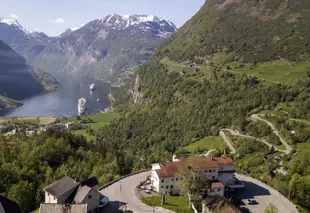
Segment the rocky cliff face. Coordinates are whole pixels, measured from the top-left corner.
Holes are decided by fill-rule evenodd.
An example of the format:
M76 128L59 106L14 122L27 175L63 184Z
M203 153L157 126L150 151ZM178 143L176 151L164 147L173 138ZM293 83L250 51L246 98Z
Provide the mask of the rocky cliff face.
M0 37L22 55L37 68L42 69L52 74L58 72L64 72L76 75L88 75L103 80L116 86L120 86L132 75L135 68L143 63L150 57L159 41L172 35L176 31L176 27L172 22L153 16L139 15L124 16L113 14L100 19L93 20L79 29L75 30L68 30L57 38L48 37L42 33L30 33L21 27L16 21L0 20Z
M2 102L2 107L6 105L3 103L14 103L9 100L12 99L20 100L34 95L39 94L48 90L53 90L57 88L58 84L54 78L48 74L27 64L25 59L14 51L6 44L0 40L0 96L4 96L8 98L8 99L1 98Z

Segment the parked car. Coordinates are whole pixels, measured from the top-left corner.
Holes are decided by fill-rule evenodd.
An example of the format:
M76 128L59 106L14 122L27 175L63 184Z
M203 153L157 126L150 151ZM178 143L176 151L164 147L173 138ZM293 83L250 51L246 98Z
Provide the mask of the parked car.
M252 205L257 204L257 201L253 198L249 199L248 198L246 202L248 203L246 204Z
M100 200L99 208L102 208L106 206L106 204L107 206L109 202L109 198L105 196L102 196Z
M149 190L145 190L145 191L147 194L151 194L151 191Z

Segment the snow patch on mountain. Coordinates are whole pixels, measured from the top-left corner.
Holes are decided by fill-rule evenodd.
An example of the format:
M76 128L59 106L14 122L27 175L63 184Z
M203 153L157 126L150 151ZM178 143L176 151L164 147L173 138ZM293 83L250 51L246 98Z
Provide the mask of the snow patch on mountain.
M21 26L17 20L9 19L0 17L0 23L3 23L7 25L12 26L12 25L18 28L23 31L27 34L28 34L29 36L30 32L26 30L26 29Z

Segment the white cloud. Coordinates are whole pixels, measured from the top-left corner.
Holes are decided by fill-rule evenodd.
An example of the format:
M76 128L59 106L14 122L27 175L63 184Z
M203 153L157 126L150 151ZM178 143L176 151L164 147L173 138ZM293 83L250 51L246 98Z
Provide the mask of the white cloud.
M55 20L49 20L49 22L60 24L64 24L65 22L65 20L61 18L59 18Z
M11 13L13 14L10 14L9 18L10 16L10 18L15 20L19 18L20 17L15 14L15 13Z

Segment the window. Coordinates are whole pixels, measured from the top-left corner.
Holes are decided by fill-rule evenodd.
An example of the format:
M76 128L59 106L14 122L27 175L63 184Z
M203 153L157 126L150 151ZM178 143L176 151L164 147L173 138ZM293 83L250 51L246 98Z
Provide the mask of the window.
M93 197L90 195L87 197L90 199Z
M220 190L222 189L218 189L218 192L222 191Z
M216 172L215 168L213 171L214 172Z
M213 170L209 170L210 174L212 171Z
M161 188L164 188L164 186L161 186Z
M161 182L164 183L164 179L162 179Z
M170 188L168 187L170 186L166 186L166 189Z
M172 186L171 184L170 189L173 189L173 185Z
M209 170L205 170L205 173L209 172L207 171Z

